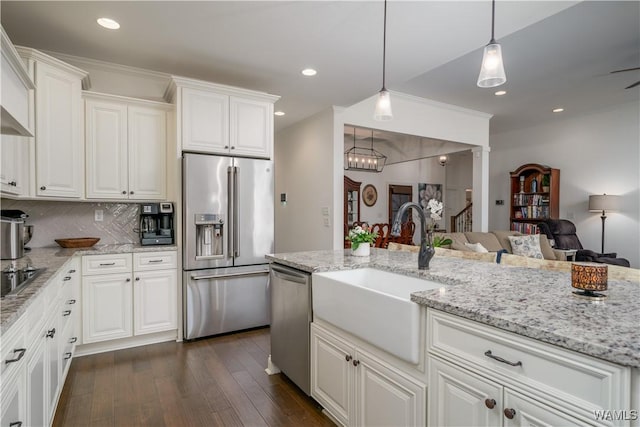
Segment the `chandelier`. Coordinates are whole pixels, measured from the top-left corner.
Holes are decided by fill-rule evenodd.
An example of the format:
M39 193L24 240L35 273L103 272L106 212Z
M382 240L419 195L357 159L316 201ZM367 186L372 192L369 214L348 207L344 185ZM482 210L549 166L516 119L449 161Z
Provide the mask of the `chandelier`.
M344 169L347 170L374 172L381 173L386 161L387 157L373 149L373 129L371 132L371 148L366 148L356 147L356 129L354 126L353 135L353 147L347 150L344 154Z

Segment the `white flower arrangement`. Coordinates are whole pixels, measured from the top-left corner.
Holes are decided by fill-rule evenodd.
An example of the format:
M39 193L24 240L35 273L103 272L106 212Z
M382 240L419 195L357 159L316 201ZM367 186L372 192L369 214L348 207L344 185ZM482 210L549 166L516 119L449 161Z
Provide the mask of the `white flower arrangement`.
M351 241L353 250L357 249L361 243L367 243L371 244L375 242L376 238L378 237L377 233L373 233L369 227L365 225L366 226L357 226L350 230L348 235L344 240Z
M435 228L435 222L442 219L443 203L438 201L435 199L430 199L427 206L426 210L430 211L430 218L432 219L431 228Z

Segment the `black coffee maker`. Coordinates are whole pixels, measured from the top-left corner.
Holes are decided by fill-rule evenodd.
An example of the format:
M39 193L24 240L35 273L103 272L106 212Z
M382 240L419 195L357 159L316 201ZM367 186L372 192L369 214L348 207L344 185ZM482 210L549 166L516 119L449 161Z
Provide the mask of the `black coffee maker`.
M163 202L159 203L146 203L140 205L140 239L141 245L169 245L174 243L174 217L173 204L170 202Z

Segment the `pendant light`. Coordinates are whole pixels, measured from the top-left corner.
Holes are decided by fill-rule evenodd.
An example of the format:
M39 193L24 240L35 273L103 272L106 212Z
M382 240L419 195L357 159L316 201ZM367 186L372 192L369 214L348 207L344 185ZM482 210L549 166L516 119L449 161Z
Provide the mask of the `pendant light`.
M477 86L483 88L488 88L500 86L506 82L506 76L503 63L501 49L501 45L497 43L494 36L495 14L495 0L492 0L492 13L491 36L490 42L485 46L481 68L477 82Z
M382 87L378 95L378 100L377 98L374 114L374 119L378 121L387 121L393 119L393 117L390 100L390 94L385 87L386 45L386 26L387 4L387 0L384 0L384 5L383 50L383 76Z
M354 126L353 133L353 148L347 150L344 154L344 169L347 170L381 173L385 165L387 157L373 148L374 138L373 130L371 130L371 148L369 149L358 147L356 145L356 129Z

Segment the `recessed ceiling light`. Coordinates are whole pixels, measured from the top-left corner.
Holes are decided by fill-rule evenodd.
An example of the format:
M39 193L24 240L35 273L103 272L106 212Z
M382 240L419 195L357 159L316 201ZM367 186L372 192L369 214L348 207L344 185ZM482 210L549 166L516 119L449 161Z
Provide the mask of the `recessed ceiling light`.
M559 113L564 111L564 108L556 108L551 111L554 113Z
M281 111L278 111L274 112L274 115L279 116L284 116L285 114L285 112Z
M505 90L502 90L495 92L495 95L498 96L502 96L506 94L507 92Z
M102 17L104 18L98 18L97 21L98 24L105 28L113 30L118 29L120 28L120 24L116 21L112 19Z
M317 72L315 69L309 68L305 68L307 69L304 69L300 72L305 76L314 76L318 73Z

